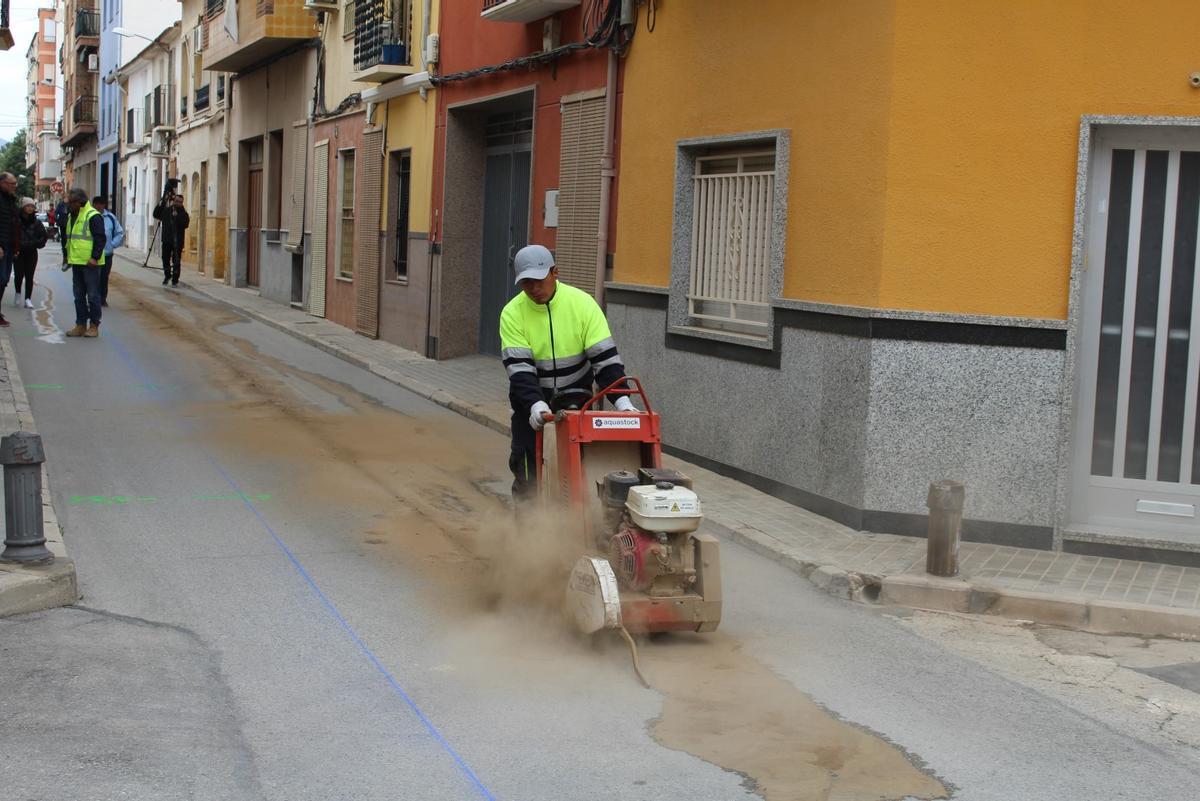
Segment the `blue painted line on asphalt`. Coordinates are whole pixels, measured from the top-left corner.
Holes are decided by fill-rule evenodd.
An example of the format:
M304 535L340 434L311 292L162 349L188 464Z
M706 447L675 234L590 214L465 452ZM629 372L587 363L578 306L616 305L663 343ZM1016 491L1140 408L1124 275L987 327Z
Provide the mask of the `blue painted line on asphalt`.
M400 684L394 676L361 638L319 586L287 545L278 535L258 509L243 492L234 479L210 456L209 461L227 482L233 491L240 494L244 504L252 513L334 618L361 651L380 673L391 688L406 704L431 735L453 760L484 798L495 801L493 795Z
M213 457L206 457L209 462L235 492L239 494L243 502L335 620L381 675L392 690L409 708L431 736L449 756L482 797L490 801L497 801L495 797L417 704L395 677L362 639L319 586L293 552L277 533L228 472ZM157 385L146 374L118 338L110 336L106 339L116 350L120 357L142 382L155 387L148 394L157 397L165 406L167 399L161 396ZM178 421L184 428L190 428L191 424Z

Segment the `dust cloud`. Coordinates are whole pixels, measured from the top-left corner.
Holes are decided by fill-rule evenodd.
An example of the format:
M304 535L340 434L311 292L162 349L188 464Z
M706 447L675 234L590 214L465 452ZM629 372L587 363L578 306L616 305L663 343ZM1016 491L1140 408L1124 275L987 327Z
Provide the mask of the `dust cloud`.
M534 681L635 682L624 645L614 639L581 637L562 619L561 604L568 567L579 554L582 538L571 514L543 512L516 517L499 496L507 483L507 442L469 422L446 415L419 418L392 411L348 387L260 354L247 342L217 330L232 319L228 313L183 297L178 314L152 300L136 300L145 289L123 280L123 296L138 303L137 310L180 329L175 344L203 366L226 399L216 403L196 403L174 410L204 422L204 440L255 461L268 460L294 489L287 501L316 515L330 507L358 511L365 521L361 531L330 534L353 539L376 558L420 576L436 596L437 613L452 619L445 647L465 667L455 679L500 688ZM947 789L913 765L896 746L837 719L742 649L736 638L720 632L708 635L679 635L641 639L642 662L652 686L665 697L660 716L650 724L649 735L667 748L679 750L746 777L746 784L767 801L930 799L947 797ZM296 378L334 396L350 411L338 414L317 409L295 394ZM506 671L469 667L487 663L507 665Z

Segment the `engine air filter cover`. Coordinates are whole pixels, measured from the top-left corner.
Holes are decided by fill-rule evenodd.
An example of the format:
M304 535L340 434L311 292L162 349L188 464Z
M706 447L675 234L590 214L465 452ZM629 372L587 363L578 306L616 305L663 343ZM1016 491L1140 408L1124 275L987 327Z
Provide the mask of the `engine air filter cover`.
M639 485L630 489L626 507L636 525L648 531L674 533L694 531L698 528L702 517L699 499L695 492L684 487L672 486L666 481L660 486Z

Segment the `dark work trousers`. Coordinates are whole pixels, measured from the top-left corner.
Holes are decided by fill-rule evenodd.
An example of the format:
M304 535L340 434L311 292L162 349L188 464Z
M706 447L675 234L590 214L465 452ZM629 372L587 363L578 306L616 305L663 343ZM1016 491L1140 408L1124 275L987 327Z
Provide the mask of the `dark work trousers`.
M512 487L512 497L517 504L523 504L536 499L537 488L536 435L529 423L528 414L514 412L511 419L511 447L509 463L510 470L514 476Z
M14 292L18 297L21 293L23 284L25 299L30 299L34 282L34 275L38 260L38 251L35 247L21 250L18 256L14 268Z
M106 303L107 299L109 284L109 278L112 267L111 261L113 257L112 254L106 254L106 259L107 263L100 268L100 294L102 303Z
M172 243L163 242L162 247L162 256L164 276L164 280L174 283L178 283L180 275L182 245L176 245Z
M101 271L99 267L72 265L73 290L76 312L76 324L83 325L90 323L95 326L100 325L102 312L100 291Z

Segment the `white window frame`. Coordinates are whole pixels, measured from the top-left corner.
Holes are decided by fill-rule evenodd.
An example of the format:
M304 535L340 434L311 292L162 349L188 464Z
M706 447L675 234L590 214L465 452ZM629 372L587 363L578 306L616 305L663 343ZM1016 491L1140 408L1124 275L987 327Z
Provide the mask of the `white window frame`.
M349 281L353 280L353 254L350 260L350 269L348 273L343 272L343 240L345 224L349 221L353 224L355 208L354 199L357 188L357 156L355 148L343 148L338 150L337 171L337 211L335 275L338 280ZM352 163L351 168L350 204L347 209L345 193L346 163L348 155Z
M688 311L691 319L704 326L762 335L769 323L769 290L767 286L775 176L774 148L720 151L697 159L693 179L693 225L689 276ZM734 172L704 173L705 165L733 162ZM768 172L747 167L747 160L771 158L771 168ZM727 316L713 313L712 306L729 308Z

